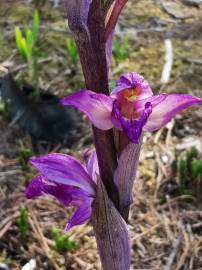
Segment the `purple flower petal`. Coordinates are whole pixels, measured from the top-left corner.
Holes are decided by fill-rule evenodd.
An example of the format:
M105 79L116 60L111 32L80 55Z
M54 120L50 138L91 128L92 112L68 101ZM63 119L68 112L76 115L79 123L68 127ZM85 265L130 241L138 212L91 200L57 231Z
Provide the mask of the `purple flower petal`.
M78 160L68 155L56 153L52 153L41 157L33 158L30 161L33 166L40 171L40 172L47 180L57 184L61 184L78 187L89 193L89 195L94 196L95 192L96 185L92 180Z
M33 198L47 194L49 194L53 196L57 199L64 205L66 206L70 204L72 200L72 196L71 195L68 191L67 186L64 190L64 187L61 185L54 185L56 184L46 182L45 178L43 176L39 175L35 177L34 177L29 185L26 190L26 197L30 199Z
M144 128L144 130L149 131L154 131L159 129L168 123L171 119L173 117L179 112L184 109L192 105L202 103L202 99L191 95L179 94L160 94L155 96L148 99L147 98L147 102L150 102L152 106L152 111Z
M26 189L26 197L29 199L41 196L42 194L43 196L43 189L45 178L43 176L39 175L35 176L29 184L27 188Z
M80 225L84 223L88 220L90 219L92 211L92 207L91 206L93 201L94 200L90 198L86 200L85 200L81 206L77 209L72 217L67 224L65 230L70 230L73 226L78 225Z
M139 139L142 132L142 130L147 121L148 118L152 111L152 108L151 103L147 102L145 105L145 107L140 116L138 119L126 119L122 114L120 110L119 105L117 101L115 101L113 106L112 119L113 122L116 127L119 128L121 127L128 137L130 141L136 144L139 142Z
M123 74L117 82L116 85L115 89L112 91L112 95L116 95L120 93L122 91L128 89L139 89L140 93L139 94L136 98L136 100L140 99L144 99L152 96L153 94L153 93L147 81L144 80L144 77L134 72L128 72L130 73Z
M111 119L112 106L113 100L112 98L103 94L97 94L92 91L86 90L81 90L69 96L62 99L61 102L64 105L70 105L78 109L87 115L92 123L93 124L98 128L105 130L111 129L113 126Z
M52 182L48 182L42 175L37 175L39 176L34 177L28 186L26 190L26 197L29 199L41 196L48 194L53 196L54 197L61 203L65 206L72 205L76 206L80 206L87 197L88 199L88 194L84 191L78 188L66 185L58 184L56 184Z

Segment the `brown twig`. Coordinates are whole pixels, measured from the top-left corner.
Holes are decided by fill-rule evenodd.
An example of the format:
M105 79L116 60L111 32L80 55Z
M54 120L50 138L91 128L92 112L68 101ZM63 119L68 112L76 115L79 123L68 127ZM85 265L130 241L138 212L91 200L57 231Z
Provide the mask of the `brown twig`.
M29 222L31 226L31 227L36 234L38 236L39 236L38 240L41 245L42 248L47 257L50 261L53 266L56 270L60 270L60 268L52 257L52 252L49 247L46 241L40 226L33 212L31 210L31 217L29 217Z
M178 261L176 268L176 270L180 270L181 268L184 264L189 252L190 248L190 243L189 238L187 232L186 232L183 224L182 223L180 227L183 235L184 241L185 243L183 252L179 260Z
M178 238L174 240L173 247L173 248L169 256L165 267L164 270L171 270L175 259L177 255L177 254L179 251L182 241L182 237L180 235Z

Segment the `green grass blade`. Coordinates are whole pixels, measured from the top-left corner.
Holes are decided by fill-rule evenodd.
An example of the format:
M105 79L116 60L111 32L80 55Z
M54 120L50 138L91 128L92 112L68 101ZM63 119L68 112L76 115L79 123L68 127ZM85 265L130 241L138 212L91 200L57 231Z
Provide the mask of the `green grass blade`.
M32 31L33 39L33 43L36 43L38 39L39 33L39 29L40 21L39 12L36 10L35 9L33 23Z
M26 54L24 50L23 41L22 33L20 29L18 28L20 27L16 27L15 32L16 45L19 52L24 59L26 59Z

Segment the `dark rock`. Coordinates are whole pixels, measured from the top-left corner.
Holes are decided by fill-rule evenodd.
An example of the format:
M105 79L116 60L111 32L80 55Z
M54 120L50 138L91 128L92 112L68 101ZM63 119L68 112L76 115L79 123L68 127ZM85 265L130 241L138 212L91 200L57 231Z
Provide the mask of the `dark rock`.
M32 88L26 85L23 90L24 91L20 90L17 84L14 80L9 74L4 77L0 78L0 93L2 100L6 103L9 108L10 112L13 122L17 123L20 127L26 131L35 139L37 139L54 142L61 142L67 139L70 143L76 140L81 123L81 120L79 115L76 111L71 108L60 105L59 100L55 95L48 93L41 92L40 101L36 101L31 98L30 93L32 92Z

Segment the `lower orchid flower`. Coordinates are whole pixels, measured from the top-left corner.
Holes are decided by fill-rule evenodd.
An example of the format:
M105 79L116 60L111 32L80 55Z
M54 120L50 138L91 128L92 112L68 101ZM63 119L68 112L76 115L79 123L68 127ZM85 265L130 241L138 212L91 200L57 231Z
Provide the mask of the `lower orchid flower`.
M26 189L26 195L29 199L48 194L53 196L61 203L65 206L74 206L78 208L65 227L67 231L74 226L85 223L91 216L92 207L91 206L93 201L96 196L97 178L99 172L95 150L91 155L86 165L81 164L81 162L69 155L54 153L39 157L32 158L30 162L39 172L40 174L34 177Z
M102 130L107 130L114 127L125 132L131 142L137 144L141 135L142 131L147 131L151 132L159 129L165 125L180 111L192 105L202 103L202 99L188 94L177 94L173 93L169 94L165 93L154 95L147 81L140 75L134 72L123 74L117 82L115 87L110 96L93 92L89 90L81 90L73 94L62 99L61 103L64 105L70 105L78 109L87 115L93 125Z

